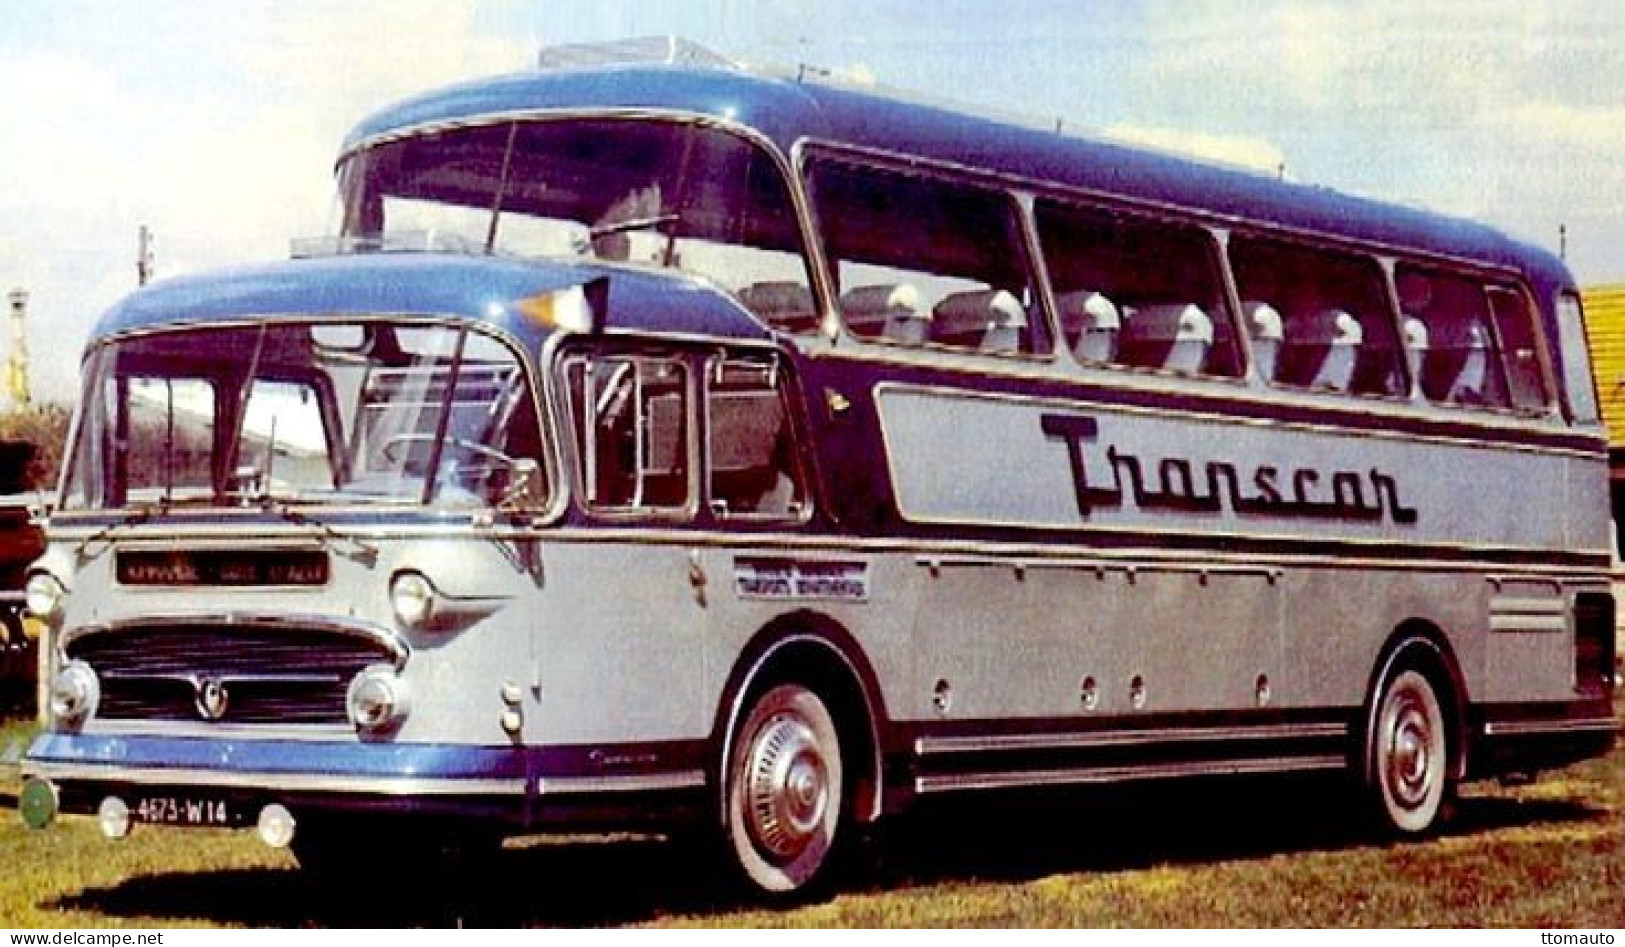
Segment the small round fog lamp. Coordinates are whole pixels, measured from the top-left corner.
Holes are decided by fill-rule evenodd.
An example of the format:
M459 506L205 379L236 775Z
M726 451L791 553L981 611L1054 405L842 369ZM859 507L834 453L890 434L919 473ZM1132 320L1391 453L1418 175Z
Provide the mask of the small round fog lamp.
M278 803L272 803L263 807L258 817L256 829L261 840L268 846L274 848L285 848L289 846L295 834L297 822L291 812L284 806Z
M130 831L132 820L128 805L117 796L107 796L99 805L97 815L99 826L104 836L111 840L119 840L127 837Z

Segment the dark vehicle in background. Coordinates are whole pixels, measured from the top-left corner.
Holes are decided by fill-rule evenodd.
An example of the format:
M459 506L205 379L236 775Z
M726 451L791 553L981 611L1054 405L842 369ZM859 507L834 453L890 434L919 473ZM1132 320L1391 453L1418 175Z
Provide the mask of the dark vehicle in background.
M19 441L0 441L0 713L32 708L36 686L37 654L37 635L28 631L23 615L23 588L27 566L43 552L43 533L34 522L29 506L32 495L28 494L27 471L35 450L32 444Z

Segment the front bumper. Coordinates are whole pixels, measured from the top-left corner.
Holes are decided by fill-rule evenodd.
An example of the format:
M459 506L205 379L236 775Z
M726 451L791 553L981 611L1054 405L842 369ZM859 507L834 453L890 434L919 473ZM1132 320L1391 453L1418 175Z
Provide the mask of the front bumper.
M231 800L239 808L278 802L297 813L366 811L470 818L524 828L558 825L619 825L630 822L664 821L691 810L703 796L706 771L686 752L607 754L602 747L481 746L254 739L215 739L46 733L37 738L20 766L24 780L49 782L60 812L91 814L105 797L161 793ZM617 765L630 758L652 765Z

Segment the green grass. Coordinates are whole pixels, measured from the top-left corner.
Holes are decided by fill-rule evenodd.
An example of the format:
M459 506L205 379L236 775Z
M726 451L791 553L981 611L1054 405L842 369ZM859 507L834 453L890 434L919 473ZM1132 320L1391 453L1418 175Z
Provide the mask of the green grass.
M479 870L423 881L428 897L365 898L309 885L286 854L267 850L248 834L140 829L125 843L106 843L88 818L65 818L45 832L30 832L9 812L0 824L0 927L433 925L888 926L1410 926L1625 927L1625 750L1613 754L1514 789L1479 783L1467 788L1452 826L1440 838L1414 843L1377 843L1353 828L1345 797L1327 782L1254 782L1142 789L1061 800L991 799L920 814L900 823L832 899L804 906L770 909L735 899L672 845L638 838L544 842L506 848ZM32 731L26 721L0 725L0 748ZM0 775L0 801L10 801L16 782Z

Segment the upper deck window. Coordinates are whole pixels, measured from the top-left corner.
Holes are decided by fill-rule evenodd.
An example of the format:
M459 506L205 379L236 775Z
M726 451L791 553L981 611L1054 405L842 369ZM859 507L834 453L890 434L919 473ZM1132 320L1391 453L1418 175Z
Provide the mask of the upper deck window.
M815 158L809 165L811 191L826 254L835 273L841 313L849 330L860 337L910 345L933 344L1000 354L1034 353L1048 350L1022 244L1016 204L1006 192L923 174L862 165L843 159Z
M1405 378L1383 271L1374 259L1344 252L1237 234L1230 241L1230 257L1243 317L1252 338L1255 365L1264 379L1285 386L1368 395L1402 395L1405 391Z
M185 505L432 503L448 505L539 505L545 498L539 419L525 374L513 352L493 338L453 325L399 322L314 323L290 321L244 326L179 329L117 340L98 348L87 363L78 438L68 462L64 507L74 509Z
M376 144L350 155L342 168L346 236L363 240L391 233L426 231L460 236L470 251L527 256L573 256L685 269L728 289L778 328L810 332L816 323L798 224L786 182L771 155L739 136L701 124L665 120L548 119L442 129Z
M1064 346L1083 361L1234 377L1240 374L1240 357L1224 298L1215 243L1209 232L1195 226L1040 199L1034 208L1043 254L1054 286Z
M1400 263L1395 269L1395 284L1405 328L1407 348L1422 395L1433 402L1470 406L1538 410L1546 406L1529 311L1520 294L1505 287L1489 287L1480 279Z

